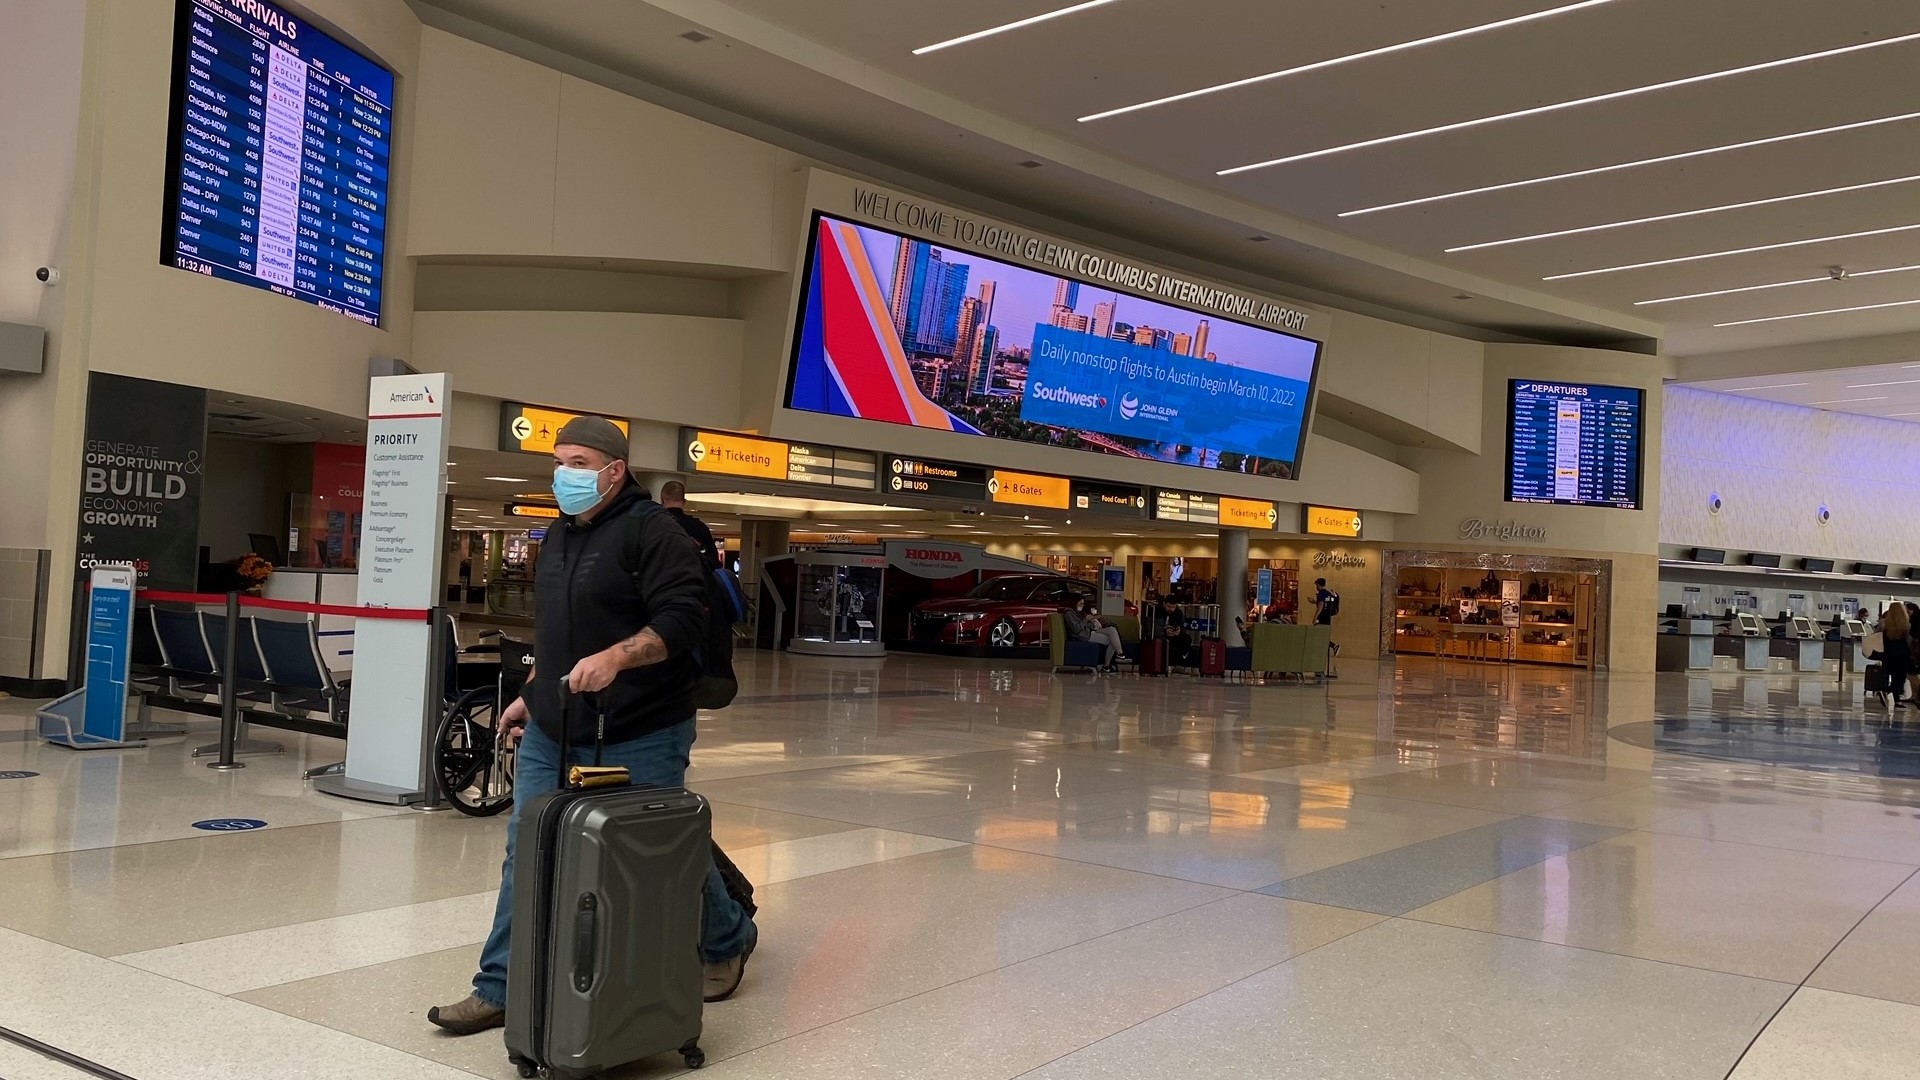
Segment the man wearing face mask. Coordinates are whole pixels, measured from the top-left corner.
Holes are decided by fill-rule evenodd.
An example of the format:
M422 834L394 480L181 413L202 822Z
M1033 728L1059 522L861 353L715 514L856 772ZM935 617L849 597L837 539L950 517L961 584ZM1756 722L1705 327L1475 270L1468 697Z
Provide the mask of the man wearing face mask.
M535 666L522 696L501 712L502 734L525 727L515 766L516 795L494 924L481 955L472 995L457 1004L429 1010L429 1021L457 1035L473 1034L504 1024L514 865L514 837L521 809L534 795L559 788L567 765L594 763L596 728L601 714L606 720L601 764L627 767L635 785L681 787L695 735L693 691L698 671L692 654L707 620L707 566L684 530L634 481L627 468L628 438L612 423L597 416L568 421L556 438L553 491L565 519L550 531L539 553L535 584ZM758 931L716 871L708 871L700 952L706 965L706 1000L723 1000L737 990ZM561 722L567 723L568 762L560 761ZM594 695L590 711L580 695Z

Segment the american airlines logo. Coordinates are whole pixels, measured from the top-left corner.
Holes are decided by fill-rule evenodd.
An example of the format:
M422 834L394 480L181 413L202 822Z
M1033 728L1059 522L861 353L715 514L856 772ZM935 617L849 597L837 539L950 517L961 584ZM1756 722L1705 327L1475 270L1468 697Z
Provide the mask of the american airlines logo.
M965 561L965 555L959 551L939 549L913 548L905 548L905 555L907 559L922 561L961 563Z
M1043 401L1089 409L1101 409L1106 407L1107 399L1103 396L1072 391L1063 387L1049 386L1037 382L1029 384L1028 393L1032 396Z
M413 403L424 402L432 405L436 402L429 388L423 386L419 393L412 392L394 391L390 392L390 403Z

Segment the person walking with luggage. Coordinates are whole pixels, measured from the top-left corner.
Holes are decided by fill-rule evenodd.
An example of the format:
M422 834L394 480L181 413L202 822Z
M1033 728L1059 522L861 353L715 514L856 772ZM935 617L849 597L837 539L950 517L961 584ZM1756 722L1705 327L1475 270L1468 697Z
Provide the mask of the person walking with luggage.
M1892 708L1903 708L1908 704L1904 698L1909 676L1913 670L1913 653L1912 626L1908 610L1904 604L1896 602L1890 605L1880 621L1880 631L1883 637L1882 657Z
M1334 618L1340 611L1340 598L1337 592L1330 590L1326 578L1316 578L1314 583L1316 591L1314 598L1315 611L1314 624L1331 627ZM1328 677L1337 677L1333 663L1339 652L1339 646L1335 643L1329 642Z
M626 767L635 786L682 787L695 735L693 692L700 671L692 653L706 630L708 590L701 554L674 520L649 499L627 471L628 439L611 421L589 416L568 421L556 438L553 491L564 517L543 543L536 568L534 669L521 696L500 711L502 737L524 727L516 762L515 795L498 904L470 997L429 1011L428 1021L454 1034L469 1035L504 1025L515 866L515 837L522 809L533 797L561 788L568 766L597 764L609 766ZM737 990L759 934L745 910L730 895L718 870L708 867L699 953L705 965L705 1000L723 1000Z

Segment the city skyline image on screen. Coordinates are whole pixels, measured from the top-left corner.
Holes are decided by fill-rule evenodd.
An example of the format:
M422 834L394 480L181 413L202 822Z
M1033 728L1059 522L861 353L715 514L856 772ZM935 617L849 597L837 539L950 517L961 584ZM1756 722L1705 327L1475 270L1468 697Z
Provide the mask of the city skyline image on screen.
M813 222L786 402L793 409L1277 478L1295 478L1320 348L1320 343L818 213Z

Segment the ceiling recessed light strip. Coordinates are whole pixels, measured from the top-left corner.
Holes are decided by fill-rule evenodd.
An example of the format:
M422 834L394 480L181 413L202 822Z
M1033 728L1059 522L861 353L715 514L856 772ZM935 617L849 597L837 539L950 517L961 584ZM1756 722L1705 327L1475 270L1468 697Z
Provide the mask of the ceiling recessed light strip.
M922 55L983 39L992 36L1020 29L1058 18L1117 2L1119 0L1087 0L1066 7L960 36L912 50L913 55Z
M1396 143L1430 135L1452 132L1504 121L1551 113L1581 106L1628 98L1680 87L1920 40L1920 32L1732 68L1499 114L1295 154L1217 171L1216 175L1225 176L1328 156L1349 151Z
M1648 158L1451 192L1342 212L1339 217L1353 217L1456 199L1653 165L1855 130L1920 118L1919 111L1868 120Z
M1487 32L1613 2L1615 0L1582 0L1571 4L1364 51L1332 58L1184 92L1080 117L1079 122L1086 123L1310 72Z
M1822 405L1845 404L1887 400L1887 396L1877 396L1840 399L1835 399L1807 402L1808 405Z
M1762 245L1596 269L1542 277L1543 281L1565 280L1611 273L1686 263L1736 255L1779 250L1822 243L1898 233L1920 229L1920 223L1900 226Z
M1810 384L1806 382L1794 382L1781 384L1770 384L1733 388L1729 388L1721 392L1730 393L1745 393L1769 390L1804 387Z
M1904 380L1880 381L1858 384L1847 384L1844 388L1849 389L1876 388L1890 386L1920 384L1920 379L1908 379Z
M1542 240L1559 238L1639 225L1670 221L1723 212L1898 185L1920 181L1920 175L1910 175L1896 178L1721 205L1680 212L1631 219L1589 226L1528 235L1443 249L1448 253L1469 252Z
M1646 306L1780 288L1801 285L1836 281L1832 274L1826 274L1821 276L1742 287L1689 294L1639 301L1635 302L1635 306ZM1848 271L1843 280L1920 270L1920 265L1903 266L1861 271Z
M1920 298L1902 301L1845 307L1712 324L1715 328L1719 328L1766 323L1819 316L1894 308L1920 304Z

